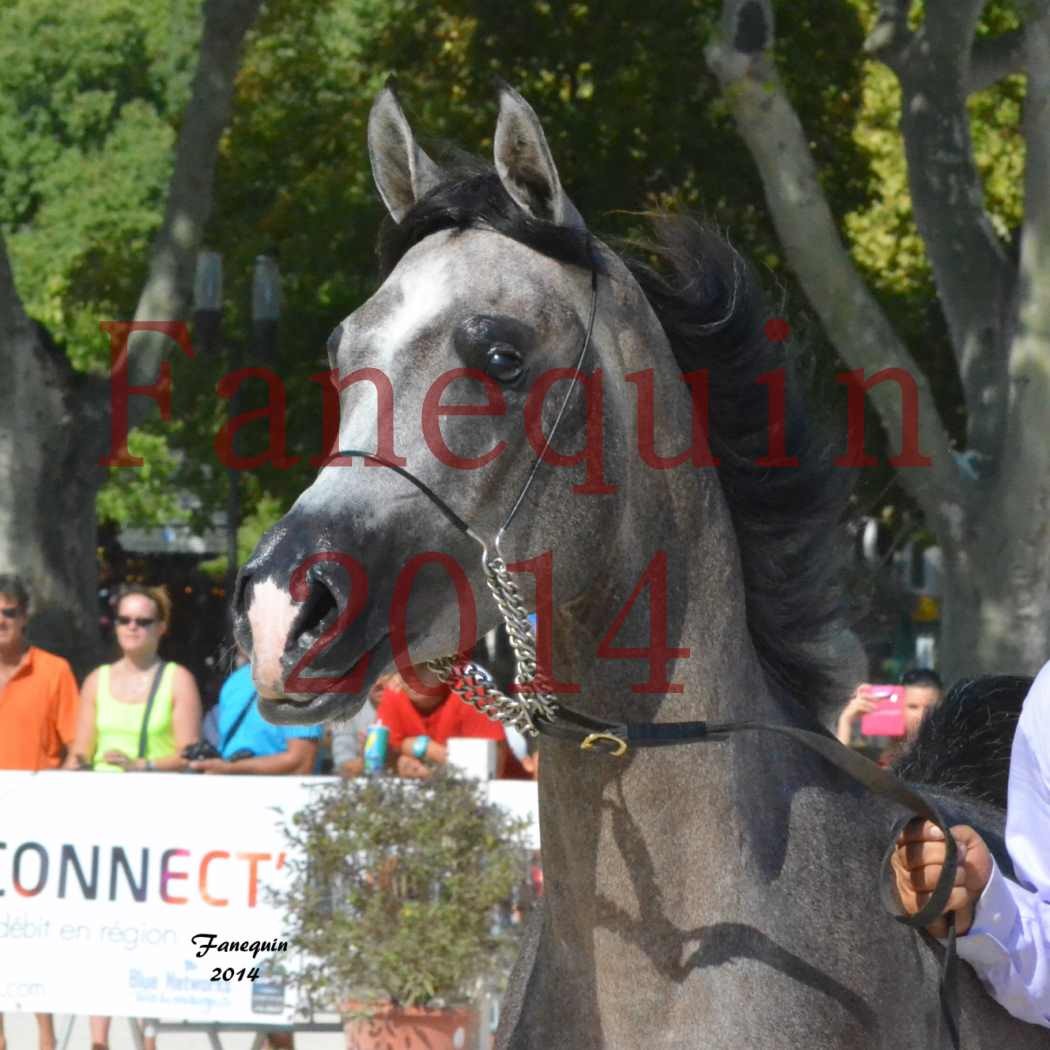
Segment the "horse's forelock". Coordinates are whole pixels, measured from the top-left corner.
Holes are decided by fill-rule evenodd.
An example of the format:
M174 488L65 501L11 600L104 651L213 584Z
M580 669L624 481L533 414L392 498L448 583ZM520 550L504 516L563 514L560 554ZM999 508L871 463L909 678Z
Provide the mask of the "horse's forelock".
M399 222L387 218L381 231L379 245L380 276L385 279L411 247L433 233L446 229L491 229L557 260L590 269L596 262L592 257L590 238L586 231L539 220L525 212L511 199L494 171L460 162L448 180L419 200Z

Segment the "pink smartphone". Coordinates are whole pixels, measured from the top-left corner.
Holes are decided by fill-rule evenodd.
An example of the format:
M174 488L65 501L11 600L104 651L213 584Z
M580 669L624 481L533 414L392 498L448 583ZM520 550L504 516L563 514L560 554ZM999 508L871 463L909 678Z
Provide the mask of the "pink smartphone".
M899 738L905 736L904 705L904 687L893 685L873 685L869 687L868 698L875 703L875 709L861 717L860 731L865 736L882 736Z

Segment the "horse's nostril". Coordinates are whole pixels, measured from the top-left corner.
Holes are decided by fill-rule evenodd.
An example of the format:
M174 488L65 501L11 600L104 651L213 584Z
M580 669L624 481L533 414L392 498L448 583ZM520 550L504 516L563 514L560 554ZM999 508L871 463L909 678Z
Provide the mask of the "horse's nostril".
M307 633L313 632L334 612L338 609L338 603L332 592L322 580L311 578L309 594L297 618L292 632L293 640L297 640Z
M243 568L237 577L232 598L232 606L235 613L243 615L247 614L247 607L251 597L252 574Z

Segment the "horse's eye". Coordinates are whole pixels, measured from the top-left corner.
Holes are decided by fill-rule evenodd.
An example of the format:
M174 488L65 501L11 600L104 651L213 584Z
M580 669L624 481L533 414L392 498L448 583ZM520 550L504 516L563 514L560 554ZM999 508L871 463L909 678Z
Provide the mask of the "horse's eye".
M521 376L524 370L524 365L521 355L514 347L504 343L497 343L490 347L486 355L485 371L491 377L502 383L512 383Z

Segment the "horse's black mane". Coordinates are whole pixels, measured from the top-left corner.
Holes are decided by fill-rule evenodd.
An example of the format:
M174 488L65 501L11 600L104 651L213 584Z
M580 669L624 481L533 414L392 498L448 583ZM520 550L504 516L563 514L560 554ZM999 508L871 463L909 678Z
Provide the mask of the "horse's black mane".
M749 629L769 681L816 714L836 684L836 670L819 645L840 614L839 547L835 540L850 488L850 473L834 467L832 442L806 410L795 369L784 344L772 342L765 336L766 309L756 275L726 240L689 217L659 216L653 221L655 242L647 247L657 266L624 258L661 322L682 371L709 370L709 442L732 519L742 562ZM786 385L786 403L782 421L770 414L770 389L758 377L782 370ZM788 455L797 458L797 467L765 467L758 462L770 454L773 433L782 426Z
M829 440L808 418L785 346L768 341L763 331L767 315L755 274L725 240L689 217L660 216L654 220L654 242L645 246L649 263L623 256L661 322L682 371L709 370L709 440L739 543L751 636L770 683L815 713L835 684L834 670L819 646L840 611L836 533L849 488L847 472L834 468ZM388 221L380 238L380 270L384 278L411 247L439 229L482 228L497 231L557 260L589 269L594 263L589 234L532 218L512 201L494 172L473 162L415 204L397 225ZM772 431L769 388L758 377L782 369L787 379L787 405L783 422L788 454L797 457L799 466L772 468L756 462L769 454Z
M934 786L980 800L1005 809L1010 756L1013 737L1024 700L1033 682L1029 676L988 675L959 681L923 722L914 743L893 765L894 772L903 779L917 784Z

